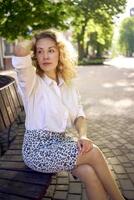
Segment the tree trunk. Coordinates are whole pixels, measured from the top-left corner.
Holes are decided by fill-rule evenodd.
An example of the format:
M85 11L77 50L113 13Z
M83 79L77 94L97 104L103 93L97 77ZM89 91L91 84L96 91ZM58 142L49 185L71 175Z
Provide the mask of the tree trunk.
M82 60L85 55L84 48L84 47L80 40L78 39L77 38L78 50L78 57L79 61Z
M97 45L97 50L96 48L97 51L96 56L97 58L101 58L102 56L102 51L101 46L98 42Z
M88 18L85 18L84 24L83 25L81 29L81 31L82 32L78 33L77 37L78 51L78 57L79 61L83 59L86 55L86 50L84 46L84 39L86 27L88 22Z

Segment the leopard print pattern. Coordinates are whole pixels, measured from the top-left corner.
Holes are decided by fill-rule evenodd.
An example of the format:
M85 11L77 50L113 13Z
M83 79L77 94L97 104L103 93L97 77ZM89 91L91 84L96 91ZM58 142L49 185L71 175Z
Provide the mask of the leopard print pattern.
M78 153L78 149L77 142L71 137L66 135L66 132L58 133L59 132L54 132L43 130L26 130L24 137L22 149L22 153L23 159L26 165L30 168L36 171L46 173L56 173L62 171L70 171L76 167L76 161Z

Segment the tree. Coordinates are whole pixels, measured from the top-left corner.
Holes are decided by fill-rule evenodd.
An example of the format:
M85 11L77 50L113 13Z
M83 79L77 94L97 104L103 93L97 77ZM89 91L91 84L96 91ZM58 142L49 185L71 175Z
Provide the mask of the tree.
M63 4L63 1L45 0L1 0L0 3L0 35L8 39L12 40L18 37L19 36L25 36L23 37L29 36L29 35L32 31L42 29L54 27L56 28L63 29L67 28L67 22L66 20L68 16L68 13L66 9L66 0Z
M110 27L113 22L113 17L123 11L126 3L126 0L115 0L111 1L103 0L99 1L101 0L75 0L75 6L71 9L73 9L73 16L72 25L74 28L74 38L78 45L79 58L80 60L84 57L86 56L85 47L85 36L87 29L88 23L92 18L94 21L94 23L99 24L104 27Z
M130 17L126 18L122 21L120 29L120 31L119 44L121 53L122 53L127 56L132 56L134 52L134 17Z
M109 23L107 26L105 26L102 24L97 24L93 21L95 20L89 20L89 21L85 35L85 56L87 57L91 56L99 58L103 57L103 54L107 52L108 49L111 45L111 41L113 34L113 25Z
M61 30L65 30L69 28L73 31L73 39L77 42L79 58L80 59L87 56L87 49L86 36L90 31L89 23L92 19L94 22L94 24L99 24L102 30L100 32L104 34L97 33L97 46L98 52L106 47L100 38L100 34L104 40L107 41L107 37L105 35L110 33L111 29L111 25L113 21L113 16L114 16L123 11L126 1L127 0L113 0L111 1L105 0L48 0L0 0L0 36L4 37L8 39L13 40L17 38L18 36L22 36L26 37L30 35L33 31L43 29L49 28L53 27ZM107 26L107 31L105 30Z

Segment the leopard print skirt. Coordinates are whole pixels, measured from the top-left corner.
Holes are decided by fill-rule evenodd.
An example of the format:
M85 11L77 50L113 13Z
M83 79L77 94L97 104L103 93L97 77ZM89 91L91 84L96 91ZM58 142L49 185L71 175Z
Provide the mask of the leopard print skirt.
M24 139L22 149L22 153L23 159L26 165L30 168L36 171L46 173L56 173L62 171L69 171L73 170L76 166L76 162L78 154L78 149L77 142L71 137L66 135L66 132L58 133L60 132L52 132L44 130L26 130L24 137Z

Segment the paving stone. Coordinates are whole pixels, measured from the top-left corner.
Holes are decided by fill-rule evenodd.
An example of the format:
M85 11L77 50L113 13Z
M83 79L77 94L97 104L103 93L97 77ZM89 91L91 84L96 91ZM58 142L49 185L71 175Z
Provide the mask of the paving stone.
M108 158L108 162L109 160L111 164L120 164L119 160L115 157L111 157L113 158Z
M56 191L54 195L54 200L66 200L67 196L67 192L63 191Z
M125 168L128 173L134 173L134 167L130 167L132 168Z
M103 152L103 153L110 152L110 149L108 148L104 148L100 150L104 151Z
M129 159L125 156L117 156L118 160L123 163L125 162L129 162Z
M124 154L120 151L122 150L116 149L112 149L112 152L116 155L121 155Z
M68 172L64 171L60 172L56 175L59 177L68 177L68 175L69 177Z
M81 182L82 191L83 190L85 189L85 184Z
M60 190L67 191L68 189L68 185L56 185L56 190Z
M69 194L67 200L81 200L81 195L79 195ZM82 200L84 200L83 198Z
M128 159L134 161L134 154L130 153L127 154Z
M116 173L126 173L124 169L121 165L113 165L113 169L114 169Z
M130 200L134 200L134 191L123 191L123 193L125 196L126 197Z
M67 178L57 178L57 184L68 184L69 183L69 179Z
M127 141L125 139L119 138L120 143L125 144Z
M113 152L107 152L103 154L106 156L105 157L109 158L110 157L114 157L114 156Z
M128 179L128 175L126 174L117 174L118 179L121 179L119 178L124 179Z
M132 144L125 144L125 148L126 147L130 149L134 149L134 145Z
M127 163L122 163L122 166L126 168L128 167L129 168L133 167L133 165L134 164L130 163L130 161Z
M88 200L86 193L85 189L84 191L83 189L82 196L82 200Z
M132 175L130 172L129 176L130 178L133 182L134 184L134 172Z
M122 189L125 190L134 190L134 186L130 180L128 179L120 179L119 181Z
M55 190L55 185L50 185L47 190L46 194L44 195L47 197L53 197Z
M76 194L81 194L82 190L82 188L81 183L70 183L69 186L69 193Z
M132 161L131 162L134 166L134 161Z
M52 179L51 184L56 184L56 179Z

